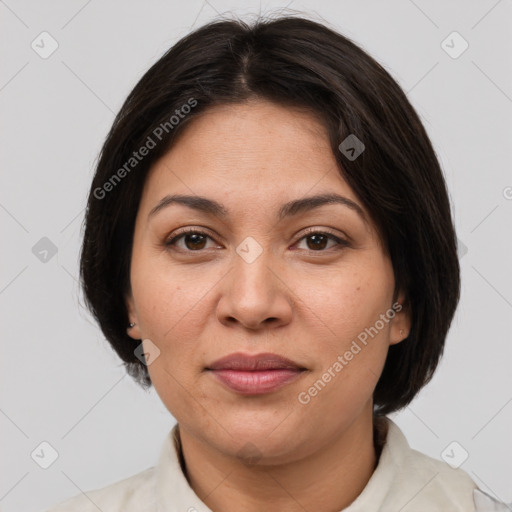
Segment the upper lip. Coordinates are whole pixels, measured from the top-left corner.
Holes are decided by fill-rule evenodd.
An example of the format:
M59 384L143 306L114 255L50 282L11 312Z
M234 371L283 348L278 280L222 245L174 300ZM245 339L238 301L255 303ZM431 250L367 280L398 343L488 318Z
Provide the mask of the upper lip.
M255 371L279 369L284 369L305 370L302 366L289 359L279 355L270 353L250 354L234 353L217 360L210 365L205 369L212 370L227 370L225 369L244 371Z

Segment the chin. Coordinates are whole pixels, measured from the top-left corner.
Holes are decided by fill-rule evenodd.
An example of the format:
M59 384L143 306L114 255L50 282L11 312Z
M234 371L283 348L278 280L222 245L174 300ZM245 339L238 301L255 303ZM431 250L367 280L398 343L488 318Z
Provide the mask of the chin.
M230 433L224 436L229 445L224 447L230 451L232 455L239 454L244 457L248 451L247 457L251 457L251 450L255 451L262 457L269 459L282 456L296 449L302 443L298 425L294 423L292 416L286 418L286 415L264 414L238 415L230 421L226 415L226 421L221 425Z

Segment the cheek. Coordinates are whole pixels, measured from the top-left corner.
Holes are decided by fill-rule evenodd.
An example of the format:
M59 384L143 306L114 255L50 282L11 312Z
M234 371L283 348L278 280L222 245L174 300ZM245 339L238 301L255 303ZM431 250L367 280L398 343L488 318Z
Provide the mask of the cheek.
M170 266L160 258L153 262L148 258L145 264L137 265L135 261L132 268L132 288L136 303L141 327L146 337L152 337L166 343L167 338L171 338L173 334L180 333L185 339L189 338L186 334L187 330L194 331L198 313L201 309L204 298L208 291L208 283L203 279L199 279L197 275Z
M201 369L199 364L204 358L197 345L197 341L200 337L202 308L201 298L207 292L200 287L195 287L193 282L178 281L173 277L167 276L153 267L153 272L149 272L134 292L137 298L138 312L144 337L152 340L160 350L159 357L147 368L155 390L171 414L177 418L186 417L190 410L197 410L197 398L193 398L188 390L195 388L197 379Z
M319 415L332 416L337 422L345 413L349 418L371 398L384 364L389 344L389 333L390 323L380 321L381 315L386 313L391 304L394 280L391 267L383 260L373 266L361 258L360 265L347 266L321 280L309 279L299 292L306 298L304 311L311 310L310 321L315 323L315 332L326 334L316 338L318 350L317 354L319 364L301 391L305 393L302 398L311 402L306 406L317 410Z
M334 351L340 351L361 333L376 322L381 314L385 313L391 304L393 283L390 279L389 269L383 264L373 266L362 260L358 264L351 265L326 273L310 276L305 280L298 283L294 291L301 300L299 302L309 321L315 323L320 331L327 335L321 342L327 341L328 346Z
M202 416L204 412L202 407L198 407L198 401L197 394L192 395L188 390L193 388L192 384L187 380L187 372L183 372L183 365L178 363L184 358L176 354L170 355L169 353L163 354L148 367L149 374L154 388L163 403L172 416L180 421L190 416L192 410L195 416Z
M388 324L376 334L372 331L369 335L366 330L375 323L366 323L366 314L364 321L359 317L350 323L338 324L337 337L332 343L324 344L318 352L318 356L321 363L301 389L302 394L297 397L299 402L309 408L309 415L322 417L327 425L338 424L356 416L368 402L371 398L385 362L388 349Z

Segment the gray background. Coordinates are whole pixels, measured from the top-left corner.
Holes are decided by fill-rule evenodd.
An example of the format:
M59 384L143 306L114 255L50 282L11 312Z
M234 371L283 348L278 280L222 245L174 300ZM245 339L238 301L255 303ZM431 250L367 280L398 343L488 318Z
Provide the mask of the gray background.
M99 150L116 111L139 78L164 51L193 28L229 11L242 17L286 8L296 10L341 31L376 57L398 81L421 116L443 166L452 199L459 239L463 284L462 299L447 341L445 356L433 380L409 407L391 416L403 430L413 448L437 458L455 440L470 454L462 466L483 490L507 502L512 502L512 389L510 321L512 317L511 227L512 211L511 134L512 116L511 49L512 1L309 1L275 2L211 0L168 1L74 0L43 2L0 1L2 62L0 69L1 145L0 217L2 229L2 263L0 273L0 301L2 324L0 425L2 433L0 508L3 512L39 510L78 493L115 482L155 464L164 438L174 422L153 390L148 395L131 381L83 306L77 282L79 245L86 196ZM45 440L58 452L58 459L47 469L42 469L30 455ZM455 59L443 49L442 42L455 30L470 44L467 50ZM48 50L51 42L38 36L45 30L58 42L58 49L45 60L31 48L32 41ZM452 54L462 48L461 40L448 39Z

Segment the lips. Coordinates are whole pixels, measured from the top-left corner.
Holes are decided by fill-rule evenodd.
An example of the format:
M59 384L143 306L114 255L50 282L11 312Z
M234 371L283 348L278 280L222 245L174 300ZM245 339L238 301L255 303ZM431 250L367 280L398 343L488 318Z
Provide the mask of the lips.
M220 359L211 364L207 369L212 370L228 370L253 371L283 369L304 369L298 364L284 357L269 353L265 353L253 355L249 355L240 353L235 353Z
M299 377L307 369L287 358L275 354L267 353L252 355L236 353L220 359L209 365L206 369L223 384L233 391L247 395L256 395L273 392Z

